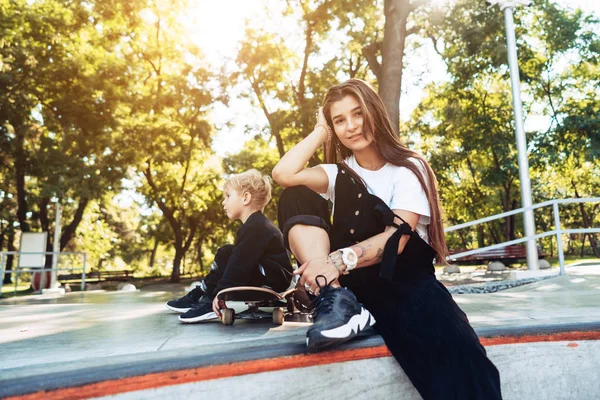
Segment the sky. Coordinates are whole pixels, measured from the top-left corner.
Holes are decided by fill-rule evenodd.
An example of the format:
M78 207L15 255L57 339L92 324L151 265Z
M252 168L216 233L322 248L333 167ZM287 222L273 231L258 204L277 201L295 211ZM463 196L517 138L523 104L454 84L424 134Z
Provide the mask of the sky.
M261 20L268 31L289 32L291 27L283 25L283 20L278 17L285 2L280 0L197 0L188 11L182 21L189 29L191 39L203 49L207 61L214 67L220 68L235 57L237 44L243 38L246 19ZM251 106L249 99L240 97L238 91L230 92L231 100L228 106L216 105L210 116L211 120L217 128L217 134L213 143L213 148L218 155L223 156L238 152L250 136L245 134L246 125L259 127L268 124L260 109ZM430 82L443 80L446 75L443 63L437 54L427 46L423 46L407 56L403 80L403 93L401 97L401 120L407 120L424 95L424 89ZM582 9L600 16L600 0L557 0L556 2L564 6ZM543 117L530 117L525 122L526 131L544 123ZM439 3L448 0L431 0ZM421 64L419 60L428 60Z

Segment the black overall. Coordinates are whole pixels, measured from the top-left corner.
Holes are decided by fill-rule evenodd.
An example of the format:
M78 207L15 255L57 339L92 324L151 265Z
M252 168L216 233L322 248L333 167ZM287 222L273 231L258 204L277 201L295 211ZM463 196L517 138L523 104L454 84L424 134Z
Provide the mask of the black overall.
M381 199L369 192L339 165L335 188L335 205L333 226L329 221L328 203L321 196L304 186L288 188L281 195L279 206L279 223L283 230L285 243L289 249L287 238L290 228L296 224L322 227L328 232L332 250L348 247L383 232L387 226L393 225L399 228L388 241L380 264L357 269L339 279L341 284L354 292L357 298L374 316L378 332L415 387L424 399L501 399L499 372L488 358L466 316L443 285L436 279L433 265L434 251L406 222L399 226L394 224L394 214ZM403 234L411 235L401 255L397 253L398 241Z

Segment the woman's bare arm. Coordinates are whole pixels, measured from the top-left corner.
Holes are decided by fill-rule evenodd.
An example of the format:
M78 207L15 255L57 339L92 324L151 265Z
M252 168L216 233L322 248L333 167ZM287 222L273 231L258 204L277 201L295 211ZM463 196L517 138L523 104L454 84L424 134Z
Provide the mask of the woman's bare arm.
M325 127L326 122L321 110L319 110L319 120L314 130L304 139L285 154L273 169L272 176L275 181L282 186L286 187L303 185L308 187L318 193L325 193L327 189L329 181L324 169L318 166L310 168L305 168L307 163L317 150L328 139L328 133Z

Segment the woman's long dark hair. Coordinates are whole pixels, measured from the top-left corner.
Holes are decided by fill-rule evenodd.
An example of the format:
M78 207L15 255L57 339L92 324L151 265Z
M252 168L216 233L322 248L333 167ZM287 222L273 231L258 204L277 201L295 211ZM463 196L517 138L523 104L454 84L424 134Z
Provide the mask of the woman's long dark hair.
M358 79L352 79L330 88L325 98L323 106L325 117L329 126L333 126L331 118L331 105L347 96L353 96L360 104L363 115L363 134L372 136L374 144L383 159L393 165L410 169L417 177L428 199L430 210L430 223L428 227L428 235L430 244L436 252L436 262L441 263L446 263L445 259L448 254L442 220L442 212L437 189L437 181L432 169L422 155L410 149L402 143L392 126L385 107L380 97L368 83ZM344 160L352 155L352 151L343 145L334 133L332 141L324 146L325 163L342 163L349 172L355 174L345 165ZM421 164L421 168L410 159L416 160ZM426 174L426 180L423 174L423 170Z

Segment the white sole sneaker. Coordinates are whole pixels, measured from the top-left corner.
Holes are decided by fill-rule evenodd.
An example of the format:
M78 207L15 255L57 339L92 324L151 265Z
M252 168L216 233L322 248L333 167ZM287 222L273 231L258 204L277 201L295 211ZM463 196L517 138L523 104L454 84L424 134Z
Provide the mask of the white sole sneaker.
M174 312L180 313L184 313L190 310L192 308L181 308L173 307L167 304L166 303L166 307L170 310Z
M189 318L182 319L180 315L179 320L182 323L194 323L211 320L218 319L218 318L215 312L210 312L203 315L197 317Z

